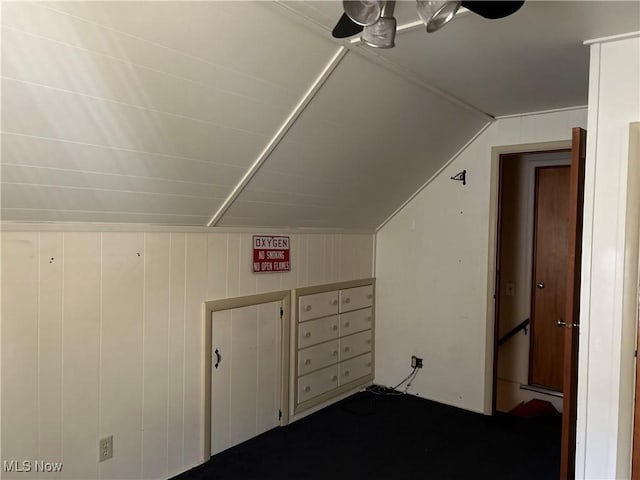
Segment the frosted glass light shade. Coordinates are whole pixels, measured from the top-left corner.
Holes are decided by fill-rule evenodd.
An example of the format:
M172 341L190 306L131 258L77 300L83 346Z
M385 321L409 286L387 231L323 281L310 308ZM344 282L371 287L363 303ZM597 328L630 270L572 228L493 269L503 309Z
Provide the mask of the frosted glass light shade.
M433 1L417 0L417 12L422 21L426 26L427 32L431 33L436 31L453 19L461 4L461 1Z
M381 17L374 25L368 26L364 29L361 39L368 45L377 48L392 48L395 46L396 24L396 19L394 18Z
M382 6L382 2L373 0L343 0L343 7L344 11L350 19L358 25L367 26L375 24L381 16Z

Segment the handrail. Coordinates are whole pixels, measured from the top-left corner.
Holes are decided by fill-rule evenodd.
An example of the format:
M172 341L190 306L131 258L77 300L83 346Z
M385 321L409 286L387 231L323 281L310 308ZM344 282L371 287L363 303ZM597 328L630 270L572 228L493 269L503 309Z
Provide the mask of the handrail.
M524 329L526 336L527 332L527 327L530 322L529 317L513 328L501 338L500 338L498 342L498 346L499 346L506 342L520 331Z

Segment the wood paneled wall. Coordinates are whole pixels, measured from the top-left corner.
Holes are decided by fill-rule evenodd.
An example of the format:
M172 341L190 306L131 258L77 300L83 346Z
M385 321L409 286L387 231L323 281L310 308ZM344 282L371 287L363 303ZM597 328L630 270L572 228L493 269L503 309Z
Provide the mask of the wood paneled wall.
M203 449L202 386L203 365L202 301L372 276L373 234L292 234L292 272L257 275L251 273L251 235L246 233L6 232L2 235L2 460L45 460L65 463L61 474L40 474L49 478L167 478L201 462ZM114 458L105 462L97 463L99 437L114 435ZM24 473L5 474L6 478L27 478Z

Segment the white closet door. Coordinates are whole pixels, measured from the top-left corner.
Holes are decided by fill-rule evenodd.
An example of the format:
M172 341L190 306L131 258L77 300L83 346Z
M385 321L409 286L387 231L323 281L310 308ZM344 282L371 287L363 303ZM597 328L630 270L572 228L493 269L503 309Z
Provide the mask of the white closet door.
M249 439L275 427L279 424L279 411L281 400L281 327L280 311L281 302L270 303L216 312L212 314L212 330L211 435L211 451L212 455Z

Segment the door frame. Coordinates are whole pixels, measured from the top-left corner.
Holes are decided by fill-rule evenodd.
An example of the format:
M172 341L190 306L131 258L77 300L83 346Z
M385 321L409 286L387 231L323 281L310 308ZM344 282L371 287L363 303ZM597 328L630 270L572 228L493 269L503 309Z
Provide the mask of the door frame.
M264 304L281 301L283 310L281 318L281 387L280 408L282 415L280 422L280 426L288 425L289 421L289 382L290 360L290 320L291 290L279 291L203 302L203 318L204 386L203 417L204 421L203 430L203 461L208 461L211 457L211 377L212 371L211 367L212 361L212 316L214 312Z
M497 326L499 301L498 278L497 271L500 234L499 227L501 196L500 186L501 182L501 156L509 154L532 153L543 153L561 150L572 150L572 139L557 141L499 146L492 147L490 189L489 228L489 245L487 275L487 310L485 372L485 412L496 415L497 378L498 330Z

